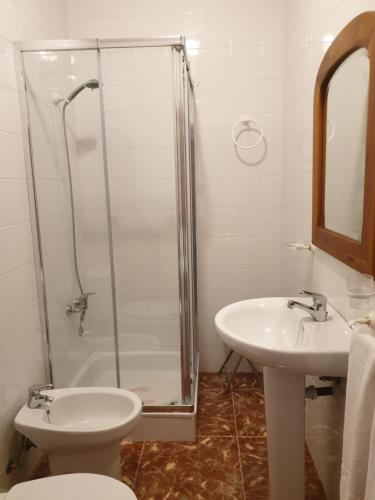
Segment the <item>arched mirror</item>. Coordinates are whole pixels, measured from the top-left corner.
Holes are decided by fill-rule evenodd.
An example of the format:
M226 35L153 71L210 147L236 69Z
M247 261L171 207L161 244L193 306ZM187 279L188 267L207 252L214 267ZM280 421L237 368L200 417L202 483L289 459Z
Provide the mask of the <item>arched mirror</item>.
M317 75L314 100L314 136L313 153L314 157L313 188L313 244L360 272L375 274L375 95L375 12L366 12L353 19L338 35L325 54Z

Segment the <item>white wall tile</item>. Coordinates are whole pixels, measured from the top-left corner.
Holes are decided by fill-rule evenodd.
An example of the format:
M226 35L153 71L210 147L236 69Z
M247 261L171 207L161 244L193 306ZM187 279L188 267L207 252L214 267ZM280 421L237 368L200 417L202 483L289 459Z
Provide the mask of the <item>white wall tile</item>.
M152 117L134 117L130 120L126 118L116 118L112 117L107 119L107 130L108 144L109 148L131 148L129 149L165 147L169 148L173 146L173 137L172 120L168 118L162 120Z
M0 104L2 111L0 119L0 131L10 132L16 134L21 134L21 130L20 113L18 99L18 92L14 90L14 89L3 84L2 84L0 80Z
M60 164L61 159L59 156L55 143L52 143L41 140L33 140L32 144L35 173L36 178L40 180L54 180L67 177L66 173Z
M14 48L12 43L4 37L0 36L0 61L1 81L5 84L17 90L17 81L14 62Z
M196 152L197 160L196 174L198 178L202 177L207 178L230 178L267 175L276 175L281 174L282 156L281 146L271 146L256 148L252 150L238 152L233 155L233 146L223 147L219 144L208 147L199 147Z
M313 289L325 294L332 305L338 309L341 314L348 317L345 275L349 268L319 250L313 255L292 252L283 244L289 240L311 241L311 203L312 137L312 98L316 75L322 58L329 44L323 39L328 35L333 38L355 15L368 9L369 3L365 1L339 0L311 2L301 2L290 0L286 6L286 32L284 112L284 126L285 150L283 170L282 221L281 279L283 293L290 294L301 288ZM307 440L317 469L329 499L335 500L339 499L339 470L332 470L329 479L326 472L332 462L340 462L340 424L343 414L343 408L338 398L333 398L332 407L327 409L323 401L316 401L313 405L308 405L306 414ZM345 158L340 164L340 169L347 169L357 153L357 149L340 147L334 153L341 152ZM327 454L326 440L319 438L331 431L335 436L330 443L335 451L332 455ZM338 134L343 138L347 137L348 130L342 117L337 117ZM344 188L337 191L349 201L350 195ZM353 113L353 119L359 123L359 113ZM350 100L350 91L344 98ZM349 173L336 175L348 177ZM315 430L312 438L311 429Z
M84 179L77 182L76 195L79 200L79 206L81 210L105 210L106 206L104 179L94 180L88 179Z
M201 48L197 56L191 58L193 74L194 78L201 82L213 82L243 80L266 79L281 79L283 76L283 69L284 47L282 43L278 45L251 46L241 47L219 48Z
M175 237L176 233L176 211L173 209L140 209L138 210L114 210L112 214L113 233L114 237L144 238L147 237ZM106 233L106 221L103 220L106 214L100 214L103 225L100 226L100 219L91 220L93 215L97 217L98 214L87 214L86 223L90 225L90 233L94 236L98 234L101 236Z
M118 16L142 16L146 12L151 15L158 15L162 12L170 12L176 14L182 14L188 12L197 12L210 14L214 9L220 12L243 11L249 11L280 8L283 3L278 0L238 0L234 1L222 0L219 4L213 0L187 0L176 2L169 0L162 0L155 4L149 4L148 0L110 0L107 5L107 9L103 9L103 6L100 0L92 1L90 12L90 17L94 18L109 17L113 17L113 13L116 12ZM86 0L68 0L67 6L70 19L87 19L87 5Z
M26 180L16 179L0 179L0 196L2 208L0 212L0 226L3 226L26 221L30 218L29 211L27 187Z
M1 2L0 19L1 19L0 26L0 32L2 36L12 41L20 40L36 34L37 27L33 21L19 5L14 0L5 0Z
M148 266L146 265L168 265L177 266L177 238L152 238L136 239L122 238L114 240L114 249L116 261L119 266L131 265L135 266L140 265Z
M278 235L280 231L280 212L279 207L252 207L248 208L238 207L233 208L205 208L204 211L198 209L198 221L197 228L199 237L206 236L253 236Z
M229 349L223 344L219 346L200 346L199 353L200 351L200 370L204 372L217 372L220 368L225 358L229 351Z
M2 298L0 305L0 323L8 319L19 311L37 300L34 264L32 263L13 270L0 276L0 295ZM17 300L13 299L17 296Z
M14 55L13 41L20 40L66 37L65 25L64 4L58 0L44 1L3 0L0 4L0 147L1 154L0 177L0 197L1 201L0 220L0 293L1 298L0 315L0 391L1 395L0 410L0 488L7 487L15 481L25 480L30 473L38 455L28 453L22 471L8 475L4 471L6 461L17 452L12 448L14 433L13 420L16 413L27 397L27 389L31 384L45 381L43 353L36 288L30 225L30 219L24 159L25 139L22 135L19 101ZM44 163L45 173L49 162L49 168L55 169L51 156ZM48 117L47 108L43 112Z
M24 153L24 140L21 136L10 133L0 133L0 149L2 156L1 178L7 178L16 179L25 178L26 174L25 172Z
M259 178L252 177L240 178L213 178L207 181L197 183L197 204L203 207L211 207L266 206L280 206L281 180L280 176L266 176Z
M251 293L258 292L262 293L273 290L278 290L279 286L279 269L277 265L253 265L249 266L239 265L223 265L219 266L209 265L204 266L200 266L198 270L198 285L200 290L204 292L214 292L225 288L237 292L246 291Z
M208 265L243 264L253 265L270 264L277 264L279 261L279 251L278 249L279 237L260 237L201 237L198 243L198 252L200 264Z
M214 47L260 45L280 43L284 42L284 13L281 9L269 10L266 9L252 12L245 16L243 11L234 11L228 16L227 12L219 13L211 12L211 15L202 19L199 36L201 47Z
M285 176L286 190L286 197L285 206L289 208L311 214L312 208L312 189L311 185L312 181L312 177L310 173L301 173Z
M233 113L247 114L247 112L254 113L280 112L282 105L282 80L250 80L248 81L210 82L201 82L196 92L197 110L199 114L218 113L226 114Z
M15 268L33 262L34 258L32 242L30 221L24 223L16 224L0 227L0 275L10 271Z
M54 127L53 116L51 108L49 104L45 104L44 102L32 99L28 99L28 104L30 119L32 126L31 135L33 139L48 141L52 143L54 142ZM31 96L33 91L30 88Z
M118 179L110 184L111 202L111 207L115 210L135 209L139 208L148 210L153 208L162 209L173 209L176 204L175 181L167 179L156 179L150 180L146 179L138 180L120 180Z
M8 412L15 412L23 403L27 397L27 389L30 380L43 381L45 376L44 371L44 365L42 357L41 338L34 343L34 345L23 353L10 365L2 371L3 375L7 382L2 389L0 397L1 417L5 416Z
M112 179L149 179L168 178L173 179L175 175L175 167L174 163L175 153L174 148L165 148L155 147L157 148L125 149L108 149L108 161L109 177Z
M118 277L117 288L119 294L124 293L177 293L178 287L178 275L177 268L173 266L128 266L117 268L117 279Z
M105 84L113 86L115 85L138 84L144 85L149 84L166 84L171 81L170 64L170 59L171 55L168 48L135 48L124 51L120 49L107 49L103 51L103 80ZM128 71L123 71L124 65Z
M170 111L172 100L172 89L168 81L165 83L149 84L113 85L110 80L109 83L105 88L105 112L108 117L113 117L124 116L128 118L135 116L159 116L161 117L171 112Z
M41 329L39 311L39 306L38 302L34 302L18 312L7 320L0 324L0 342L1 346L0 353L0 362L1 370L3 370L17 359L21 353L28 350L41 336Z
M67 225L66 217L65 215L59 214L54 216L46 217L40 219L40 234L41 232L43 254L46 255L49 253L56 252L65 247L67 243L66 240L66 232L67 226L71 230L71 224Z

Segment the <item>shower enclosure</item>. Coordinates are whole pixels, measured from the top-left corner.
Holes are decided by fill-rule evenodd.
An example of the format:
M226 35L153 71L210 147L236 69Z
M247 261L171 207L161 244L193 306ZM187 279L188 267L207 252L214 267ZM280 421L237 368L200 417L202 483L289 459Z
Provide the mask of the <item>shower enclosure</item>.
M55 386L116 386L132 390L142 398L145 411L193 411L197 366L196 317L195 201L194 196L194 114L193 87L183 37L163 37L154 39L135 39L23 42L18 44L25 124L29 142L28 169L35 249L38 256L38 271L42 321L47 336L51 377Z

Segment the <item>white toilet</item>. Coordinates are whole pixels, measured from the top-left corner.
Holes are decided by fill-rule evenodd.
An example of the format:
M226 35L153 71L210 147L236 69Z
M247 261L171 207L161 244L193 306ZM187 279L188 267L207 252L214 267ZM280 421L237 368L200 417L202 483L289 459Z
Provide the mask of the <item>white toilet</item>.
M18 484L12 488L8 493L0 493L0 500L102 500L136 500L134 493L125 485L119 481L102 475L92 474L70 474L50 477L30 481Z
M120 478L120 440L134 430L141 417L142 403L137 395L127 390L112 388L84 388L69 388L48 390L34 393L34 398L24 405L15 417L15 426L16 430L28 437L37 447L47 453L51 472L54 475L70 473L83 473L104 474L116 479Z

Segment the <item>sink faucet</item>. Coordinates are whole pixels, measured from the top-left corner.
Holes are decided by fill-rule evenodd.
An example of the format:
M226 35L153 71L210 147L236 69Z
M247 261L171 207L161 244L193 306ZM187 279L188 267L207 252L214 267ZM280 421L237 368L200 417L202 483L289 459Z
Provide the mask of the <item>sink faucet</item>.
M52 384L39 385L37 384L29 387L28 394L28 407L32 409L40 408L43 403L50 403L53 401L53 397L41 393L42 390L54 389Z
M301 295L308 296L312 298L313 302L312 306L292 300L288 300L287 307L291 309L295 308L299 308L309 313L314 321L322 322L326 320L327 316L327 298L323 294L310 292L306 291L299 291L298 293Z

